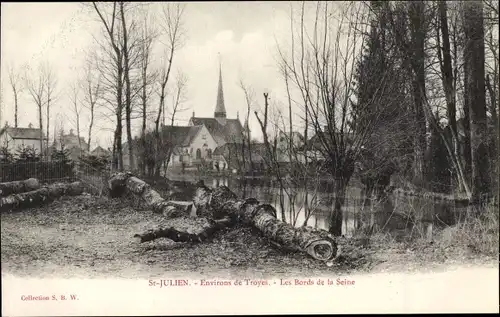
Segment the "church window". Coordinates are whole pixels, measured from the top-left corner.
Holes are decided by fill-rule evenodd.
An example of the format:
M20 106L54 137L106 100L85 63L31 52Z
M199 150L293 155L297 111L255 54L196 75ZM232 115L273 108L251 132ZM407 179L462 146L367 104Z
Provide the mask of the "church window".
M196 154L196 159L201 159L201 150L199 149L197 149Z

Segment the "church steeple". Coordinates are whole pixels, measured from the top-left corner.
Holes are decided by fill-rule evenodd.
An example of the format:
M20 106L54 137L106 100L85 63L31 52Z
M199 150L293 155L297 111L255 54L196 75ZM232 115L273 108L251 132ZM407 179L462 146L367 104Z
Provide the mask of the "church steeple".
M226 111L224 103L223 87L222 78L221 62L220 57L220 52L219 54L219 78L217 96L216 105L214 115L215 118L226 118Z

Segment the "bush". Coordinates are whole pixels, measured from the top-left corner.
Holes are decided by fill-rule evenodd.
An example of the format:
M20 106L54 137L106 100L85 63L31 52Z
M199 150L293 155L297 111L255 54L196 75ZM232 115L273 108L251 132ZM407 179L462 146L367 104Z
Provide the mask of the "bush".
M84 155L80 157L80 160L84 163L99 171L103 171L107 169L110 162L110 158L108 157L102 156L88 155Z

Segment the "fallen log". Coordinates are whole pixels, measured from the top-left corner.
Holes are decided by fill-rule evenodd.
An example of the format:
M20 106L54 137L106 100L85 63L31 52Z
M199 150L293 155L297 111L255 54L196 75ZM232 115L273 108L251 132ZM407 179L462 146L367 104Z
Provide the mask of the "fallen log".
M188 215L193 211L193 204L189 202L183 202L169 201L161 197L162 196L148 184L142 180L134 176L129 172L119 172L112 175L108 182L111 197L122 197L127 191L140 198L156 213L161 213L168 218L174 218L184 215Z
M187 242L191 243L198 242L204 242L213 237L214 233L231 225L231 220L228 216L226 218L214 220L210 219L206 219L208 223L204 225L200 231L196 233L192 232L184 231L179 230L173 227L165 228L161 228L154 230L150 230L145 233L141 234L135 234L133 238L138 238L140 243L154 240L160 238L167 238L172 240L175 242Z
M266 204L262 204L254 198L244 200L238 199L236 195L226 186L221 186L211 190L205 186L199 186L193 201L196 208L207 214L212 214L214 218L225 217L229 217L236 221L241 221L260 230L262 234L273 242L284 248L292 250L304 252L318 260L327 261L333 259L337 254L338 248L334 237L326 231L309 227L303 227L297 228L276 218L276 210L270 205Z
M34 178L30 178L25 180L0 183L0 197L6 197L10 195L15 194L31 191L35 190L40 188L40 184L38 180Z
M64 195L74 196L83 194L83 185L79 182L74 182L69 184L57 183L34 190L22 193L9 195L9 196L0 198L0 212L33 207L41 205L52 201Z

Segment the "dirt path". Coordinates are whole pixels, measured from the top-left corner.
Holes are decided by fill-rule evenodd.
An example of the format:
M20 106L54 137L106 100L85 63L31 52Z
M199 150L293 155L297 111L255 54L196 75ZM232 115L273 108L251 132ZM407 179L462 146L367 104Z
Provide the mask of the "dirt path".
M162 239L142 244L137 243L133 235L155 227L167 224L162 216L148 211L137 211L124 201L97 199L83 196L62 199L42 208L25 210L1 215L1 249L2 272L19 276L54 277L62 278L73 277L95 278L102 277L127 278L151 278L169 276L239 277L268 278L279 276L326 276L331 275L376 272L391 272L433 270L444 270L450 267L472 265L498 266L497 258L479 257L453 253L437 256L432 248L405 248L400 246L374 245L368 248L357 245L355 241L341 241L343 252L339 260L329 267L302 254L289 254L276 249L250 228L241 228L216 236L213 242L189 245Z

